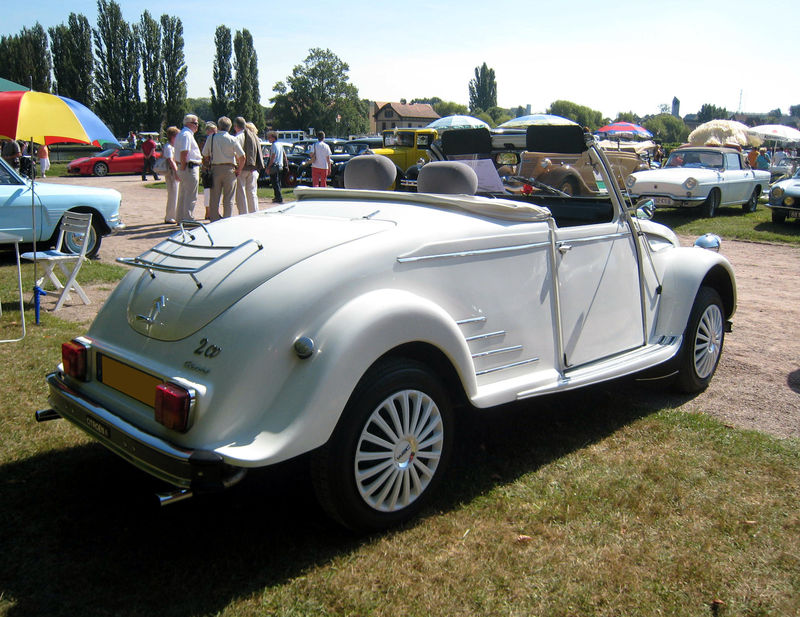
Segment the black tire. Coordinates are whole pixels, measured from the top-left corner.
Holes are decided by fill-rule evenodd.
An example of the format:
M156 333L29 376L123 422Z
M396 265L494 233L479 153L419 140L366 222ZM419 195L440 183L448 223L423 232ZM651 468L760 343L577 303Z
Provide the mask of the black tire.
M562 192L570 196L574 196L579 194L578 183L572 178L566 178L562 180L556 188Z
M710 382L717 368L724 344L725 314L721 298L715 289L703 286L698 291L690 314L681 348L678 355L678 372L675 384L678 390L687 393L695 393L704 390Z
M314 455L311 466L316 494L323 508L338 522L355 531L376 531L397 525L414 517L435 492L446 469L453 443L453 412L446 390L425 365L411 360L400 358L381 362L366 373L352 395L329 442Z
M777 211L772 209L771 218L773 223L777 223L781 224L786 221L786 213Z
M287 170L284 176L283 186L288 188L292 188L296 187L298 183L298 179L296 173L292 172L291 170Z
M93 168L93 173L95 176L102 177L107 175L109 170L107 164L103 162L96 162Z
M749 213L755 212L757 210L758 200L760 193L760 188L756 187L753 192L749 200L743 204L742 209L743 207L744 212Z
M87 248L86 257L91 259L95 257L99 251L101 245L102 237L101 233L93 218L90 230L90 236ZM76 254L80 253L81 246L83 241L83 236L71 233L67 233L64 238L63 245L64 252L68 252Z
M713 218L715 215L721 200L721 194L719 189L715 188L711 190L706 201L702 204L701 208L704 218Z

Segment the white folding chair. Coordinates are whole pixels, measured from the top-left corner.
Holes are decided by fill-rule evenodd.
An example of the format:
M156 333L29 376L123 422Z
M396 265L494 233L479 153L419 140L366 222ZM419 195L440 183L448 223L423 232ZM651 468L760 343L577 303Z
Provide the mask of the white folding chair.
M56 289L61 291L57 304L53 310L57 311L70 296L70 291L75 291L85 304L90 304L90 300L75 278L85 258L91 229L91 213L66 212L63 216L60 225L58 239L55 249L45 251L27 252L22 255L23 259L42 263L44 270L42 277L35 283L40 286L46 277L52 282ZM66 234L72 234L76 242L81 242L81 248L78 254L61 252ZM59 280L54 271L56 264L67 278L64 284ZM72 263L72 271L67 267Z

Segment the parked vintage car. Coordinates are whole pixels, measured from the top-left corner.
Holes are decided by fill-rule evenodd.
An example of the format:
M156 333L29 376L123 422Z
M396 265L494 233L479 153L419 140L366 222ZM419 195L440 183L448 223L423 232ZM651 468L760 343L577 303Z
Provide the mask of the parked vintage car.
M792 177L775 183L772 187L769 194L769 200L767 205L772 211L772 221L776 223L784 223L787 218L794 219L800 218L800 169L798 169Z
M121 195L118 191L111 189L68 185L37 181L33 184L14 170L4 161L0 159L0 231L10 232L22 237L26 244L34 241L33 221L34 207L36 219L36 241L42 243L44 249L54 246L57 238L59 224L64 213L68 211L92 212L92 229L86 255L94 258L100 247L102 237L123 228L119 213ZM81 239L68 235L65 239L67 250L77 253L81 251ZM33 205L30 191L34 192Z
M712 218L720 206L741 205L746 213L756 211L759 196L769 190L770 172L749 168L741 152L732 148L706 146L702 147L687 146L674 149L661 169L632 173L625 182L633 199L645 196L653 198L657 207L700 207L703 217Z
M48 376L50 408L36 413L39 420L66 418L125 459L177 488L163 497L165 504L204 491L218 490L240 481L247 471L308 454L315 491L333 518L354 529L383 529L413 517L435 493L449 462L465 406L483 409L636 374L651 378L672 376L683 392L703 390L713 377L736 301L736 287L730 262L714 251L682 247L670 229L639 217L652 213L650 199L630 209L616 185L607 158L576 125L546 135L547 151L588 152L610 191L587 198L556 194L475 196L478 174L461 161L435 161L421 168L418 193L384 190L394 181L394 167L385 157L364 155L352 158L345 171L346 189L296 188L297 201L257 213L182 229L141 256L121 261L133 267L105 303L87 334L62 345L62 363ZM477 169L494 170L492 160L474 160ZM530 127L532 142L543 127Z
M110 148L90 157L81 157L70 162L67 167L68 174L104 176L108 174L141 174L144 167L144 157L142 151L126 148ZM158 158L162 155L157 151L154 155Z
M787 156L775 164L771 163L769 169L771 183L791 177L800 167L800 157L789 157Z

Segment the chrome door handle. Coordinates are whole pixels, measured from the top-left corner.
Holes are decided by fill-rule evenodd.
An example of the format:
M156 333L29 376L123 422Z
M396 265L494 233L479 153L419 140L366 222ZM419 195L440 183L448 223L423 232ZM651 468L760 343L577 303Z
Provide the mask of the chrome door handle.
M572 249L572 245L571 245L564 243L560 243L559 242L558 247L559 252L563 255L567 253L568 251Z

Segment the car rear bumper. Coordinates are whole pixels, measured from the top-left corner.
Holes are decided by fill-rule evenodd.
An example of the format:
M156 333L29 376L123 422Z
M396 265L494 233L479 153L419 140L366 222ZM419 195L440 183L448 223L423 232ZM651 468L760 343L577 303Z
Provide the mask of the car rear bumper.
M111 451L148 473L175 486L191 489L195 492L209 492L226 488L241 480L245 474L245 469L231 466L225 463L223 457L214 451L185 449L175 446L164 440L144 432L111 413L106 409L74 390L66 381L60 372L52 372L46 378L50 391L48 400L53 410L101 443Z

